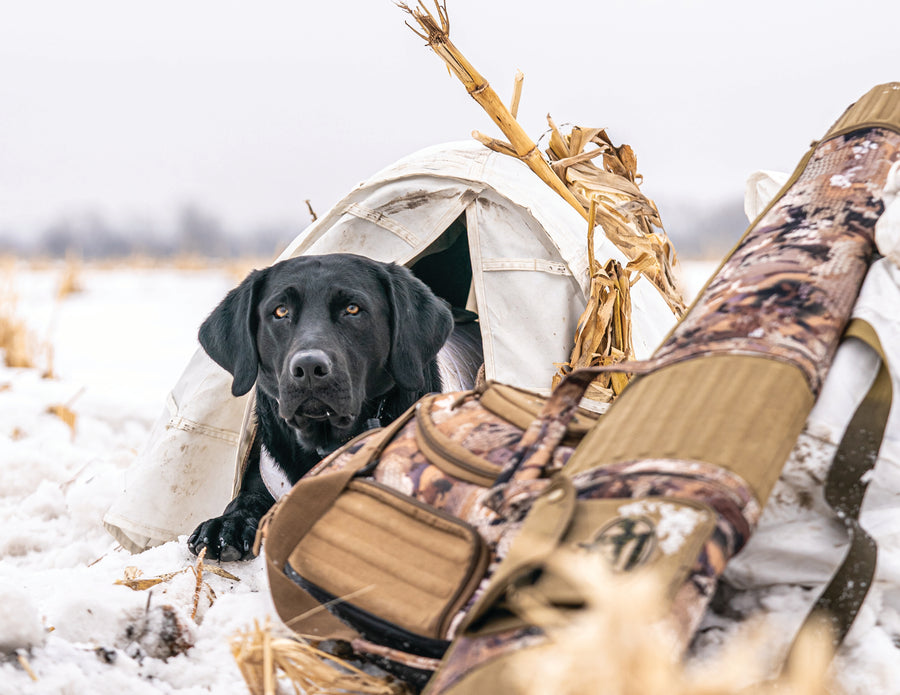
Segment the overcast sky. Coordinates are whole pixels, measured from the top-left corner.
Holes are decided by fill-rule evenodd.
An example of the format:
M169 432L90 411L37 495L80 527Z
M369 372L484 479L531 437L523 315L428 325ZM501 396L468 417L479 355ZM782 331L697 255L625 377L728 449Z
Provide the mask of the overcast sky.
M189 200L215 212L233 229L285 222L301 228L308 222L304 198L323 213L355 184L405 154L431 144L468 138L472 128L498 136L491 122L419 38L404 25L405 15L389 0L259 0L255 3L217 0L0 0L0 234L31 234L64 215L96 209L112 221L162 220ZM614 140L634 146L646 193L664 206L688 203L709 207L742 194L745 176L756 168L792 169L812 139L820 137L846 106L874 85L900 78L900 3L896 0L730 2L726 0L448 0L453 40L506 99L517 67L526 74L519 119L535 139L545 130L548 111L558 122L607 127Z

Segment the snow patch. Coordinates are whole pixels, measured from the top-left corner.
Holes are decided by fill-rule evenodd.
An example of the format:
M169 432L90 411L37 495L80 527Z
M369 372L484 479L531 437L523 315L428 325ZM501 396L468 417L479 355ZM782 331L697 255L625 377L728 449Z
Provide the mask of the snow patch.
M659 520L656 527L656 532L660 550L667 555L675 554L680 550L684 542L699 525L708 518L707 514L692 507L664 501L648 500L643 500L620 506L618 512L625 517L648 516L657 516Z
M0 654L8 654L20 649L29 649L41 645L44 641L46 632L41 622L37 608L28 593L20 588L10 585L4 582L0 582L0 605L3 609L0 613Z

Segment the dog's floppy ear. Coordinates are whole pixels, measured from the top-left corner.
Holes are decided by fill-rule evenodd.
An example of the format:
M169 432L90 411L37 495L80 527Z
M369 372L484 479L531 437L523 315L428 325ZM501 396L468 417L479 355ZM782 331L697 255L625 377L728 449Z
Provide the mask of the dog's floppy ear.
M235 289L231 290L199 328L199 341L206 352L214 361L233 375L232 392L233 396L241 396L250 391L257 377L258 355L256 344L256 334L258 323L256 308L260 289L267 270L254 270Z
M412 391L422 390L426 385L426 366L437 354L452 331L453 321L451 310L445 301L435 296L429 288L405 267L389 264L386 268L385 281L391 312L391 350L388 368L395 381L401 388Z

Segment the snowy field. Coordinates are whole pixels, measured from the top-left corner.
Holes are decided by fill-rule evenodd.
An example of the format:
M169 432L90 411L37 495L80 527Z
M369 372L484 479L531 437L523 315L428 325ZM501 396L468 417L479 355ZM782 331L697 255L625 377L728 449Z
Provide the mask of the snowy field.
M79 277L83 291L57 299L62 267L35 271L22 266L4 268L3 287L16 293L15 315L25 320L38 341L53 346L54 379L41 379L45 360L40 352L36 369L0 368L0 620L0 695L39 694L248 693L230 652L229 637L273 613L260 560L224 566L237 579L206 572L195 621L192 617L196 580L189 568L195 564L182 539L135 556L121 550L103 528L100 520L121 485L122 478L163 407L165 397L196 347L196 331L203 318L238 278L226 271L147 269L84 270ZM872 615L866 632L856 638L836 662L848 693L900 693L900 645L892 644L896 632L875 625ZM766 609L789 626L802 613L809 592L786 585L738 599ZM716 264L696 263L689 266L684 275L689 292L696 292ZM148 590L134 590L116 580L151 578L186 570ZM64 406L76 416L71 425L50 411L53 406ZM186 653L175 654L178 639L195 645ZM731 628L724 617L712 632L722 634Z
M138 567L145 579L188 568L196 563L183 542L173 542L135 557L117 547L101 524L101 517L121 486L122 477L161 412L167 394L196 347L196 330L205 316L237 279L225 272L136 269L82 272L80 280L84 290L58 301L56 295L63 270L28 271L20 267L13 272L17 316L24 317L38 338L53 345L55 380L41 379L42 359L35 370L0 369L0 581L0 654L30 646L25 656L38 681L32 680L15 656L0 656L0 693L130 694L153 693L248 693L229 650L228 636L272 612L260 560L228 567L240 582L205 572L203 576L219 599L208 613L205 587L189 654L165 659L163 606L172 606L177 622L190 627L196 580L189 570L144 592L113 583L126 578L126 567ZM47 409L64 404L76 415L74 429Z

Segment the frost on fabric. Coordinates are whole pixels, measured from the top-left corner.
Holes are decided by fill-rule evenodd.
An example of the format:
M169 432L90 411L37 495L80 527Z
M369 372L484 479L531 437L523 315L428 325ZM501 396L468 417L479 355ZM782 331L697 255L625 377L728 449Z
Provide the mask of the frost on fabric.
M830 179L830 183L831 185L842 189L846 189L852 186L853 182L848 176L841 174L835 174Z

